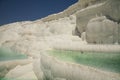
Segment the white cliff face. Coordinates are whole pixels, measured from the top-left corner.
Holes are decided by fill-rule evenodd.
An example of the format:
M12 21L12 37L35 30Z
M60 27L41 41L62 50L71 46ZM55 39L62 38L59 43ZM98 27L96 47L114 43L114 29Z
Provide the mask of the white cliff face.
M12 41L16 41L23 38L25 39L25 38L29 40L30 39L35 38L37 39L38 37L49 36L65 34L66 35L71 35L75 33L83 38L81 35L84 32L86 32L86 30L88 23L91 19L96 17L97 16L106 16L106 17L111 19L112 18L115 22L117 19L119 23L119 8L115 7L118 6L119 6L119 0L116 0L116 2L112 3L113 0L80 0L75 4L71 6L67 9L62 12L61 12L57 14L51 15L47 17L43 18L40 20L33 21L19 22L6 25L4 25L4 29L2 26L0 30L1 31L0 38L1 38L0 43L0 45L11 45L13 44ZM113 8L117 8L117 10L113 11L111 11L115 9ZM86 38L85 34L84 37L84 38ZM109 7L113 7L112 9ZM89 42L88 39L87 41ZM12 38L13 37L15 38ZM118 41L119 43L119 40Z
M82 37L81 34L84 32L86 32L86 30L88 23L91 19L96 17L97 16L106 16L106 17L119 22L119 6L118 8L116 7L120 5L119 4L119 0L112 0L108 1L104 0L80 0L75 4L71 6L67 9L62 12L59 13L51 16L49 16L40 20L33 21L19 22L6 25L0 28L0 45L13 45L12 41L16 42L18 40L23 39L21 38L25 39L25 38L29 40L29 39L41 37L46 36L60 35L63 34L68 35L72 35L74 33L78 33L76 34ZM86 38L85 34L84 37L84 38ZM111 2L115 1L114 2L114 3ZM76 16L74 15L75 13L76 15ZM87 40L88 42L90 41L88 40ZM117 10L114 9L116 8ZM76 31L75 29L76 26ZM113 10L115 11L112 11ZM119 40L118 41L119 43Z
M89 26L91 24L89 23L91 19L97 18L96 17L102 17L102 16L105 16L109 22L108 23L107 22L106 23L104 22L100 24L99 23L97 24L94 22L94 25L93 26L95 27L96 26L96 28L95 29L98 29L100 31L100 28L97 27L100 26L104 28L103 30L106 31L106 33L103 32L103 34L104 36L109 34L107 34L107 32L109 33L110 32L111 33L110 35L111 35L111 38L110 38L107 41L106 40L104 40L104 38L99 35L99 33L96 33L96 36L98 35L99 38L98 39L101 41L100 39L102 39L102 42L97 42L95 41L95 43L100 43L100 44L109 44L109 43L112 44L115 43L117 41L117 43L119 43L119 39L116 38L116 36L118 37L119 36L119 28L118 26L120 21L120 14L119 13L120 12L120 9L119 6L120 6L120 1L119 0L106 0L106 1L100 4L93 5L88 7L77 12L76 14L76 17L77 19L76 19L76 31L80 37L83 32L87 32L87 24ZM114 35L112 36L111 34L113 33L111 33L112 31L111 32L108 30L108 31L105 30L105 28L107 28L109 26L108 24L112 24L114 26L113 24L116 24L115 27L118 27L117 29L115 28L117 30L117 35ZM91 34L91 36L88 36L89 38L86 39L88 42L91 42L94 43L92 40L93 37L92 37L94 34L93 35ZM113 39L114 36L114 40L110 41L111 39ZM102 24L105 24L105 25L102 25ZM91 28L91 29L93 29L93 28ZM94 32L94 30L92 30ZM115 32L114 34L116 34ZM90 34L87 34L90 35ZM100 19L100 18L99 18ZM99 21L100 22L100 21ZM91 23L92 24L92 23ZM91 26L92 27L92 26ZM110 28L110 27L109 27ZM90 28L89 28L90 29ZM87 35L86 35L87 36ZM97 38L97 37L96 37ZM88 40L87 39L88 39ZM91 39L91 40L90 40ZM98 40L97 40L98 41ZM108 42L107 42L108 41ZM110 41L110 42L109 41Z
M3 47L3 46L12 48L13 49L17 50L23 53L25 53L29 55L31 54L29 53L39 53L40 50L45 50L50 48L51 44L49 43L51 43L50 39L54 37L52 36L63 35L68 35L72 36L72 32L73 32L76 26L76 19L75 15L70 15L72 16L68 17L61 18L57 20L53 20L48 22L44 22L40 20L34 21L18 22L6 25L0 27L0 46ZM53 44L55 40L52 40ZM47 37L49 38L44 38Z

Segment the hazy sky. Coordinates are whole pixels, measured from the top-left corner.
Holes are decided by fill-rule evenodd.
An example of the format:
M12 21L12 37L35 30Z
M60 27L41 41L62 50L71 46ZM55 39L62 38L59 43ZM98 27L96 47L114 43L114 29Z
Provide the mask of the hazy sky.
M72 4L75 4L73 3L77 2L77 0L0 0L0 25L6 24L9 23L18 21L33 20L39 19L53 13L56 13L62 11Z

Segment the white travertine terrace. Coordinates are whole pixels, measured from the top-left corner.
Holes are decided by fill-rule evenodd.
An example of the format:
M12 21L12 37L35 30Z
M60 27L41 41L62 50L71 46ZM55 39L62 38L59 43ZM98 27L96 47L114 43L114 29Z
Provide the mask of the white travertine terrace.
M25 60L7 62L0 62L0 67L5 68L0 75L0 77L11 78L20 79L24 78L25 80L28 76L31 79L38 80L42 80L46 78L46 77L50 79L51 80L81 80L79 79L86 80L119 80L120 78L120 73L111 73L103 71L98 70L94 70L93 68L81 65L69 63L66 63L58 60L53 57L47 56L49 55L43 53L46 53L46 50L50 50L54 49L65 50L85 51L98 52L115 52L119 53L120 51L120 13L120 0L79 0L79 1L68 8L62 12L48 16L44 18L37 20L33 21L29 21L17 22L1 26L0 27L0 47L4 47L9 48L13 50L15 50L23 54L27 54L27 55L30 59ZM29 70L23 75L22 74L27 67L28 67ZM17 73L18 70L22 70L23 72L19 72ZM17 75L11 75L11 73L15 74ZM59 68L61 69L56 69ZM65 69L65 74L64 72Z

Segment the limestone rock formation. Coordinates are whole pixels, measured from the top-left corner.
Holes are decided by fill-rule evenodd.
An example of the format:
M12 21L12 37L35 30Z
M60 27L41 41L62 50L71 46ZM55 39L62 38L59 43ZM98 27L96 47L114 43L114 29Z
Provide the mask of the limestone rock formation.
M86 28L88 24L89 21L93 18L97 17L97 16L101 17L102 16L106 16L107 18L108 19L114 22L117 22L119 25L120 19L120 13L119 15L120 9L120 1L118 0L108 0L104 2L103 3L94 5L87 8L81 10L76 13L76 17L77 19L76 23L77 27L77 31L81 34L78 35L81 35L83 33L81 32L86 32ZM119 32L119 29L117 29L118 31L116 32ZM117 39L116 40L117 42Z
M91 19L88 23L86 30L86 38L87 42L92 43L103 44L107 44L107 43L111 44L118 43L118 35L119 37L118 32L118 24L117 23L112 21L108 19L104 16L103 17L99 17Z

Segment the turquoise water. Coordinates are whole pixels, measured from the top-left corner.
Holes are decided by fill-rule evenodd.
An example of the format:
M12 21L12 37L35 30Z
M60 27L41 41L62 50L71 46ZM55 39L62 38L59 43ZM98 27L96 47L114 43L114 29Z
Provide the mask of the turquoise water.
M97 68L104 70L115 72L116 72L120 73L120 53L103 53L89 52L72 51L57 50L52 50L54 51L48 51L49 54L54 56L59 59L64 61L78 63L76 64L81 64Z
M0 61L12 60L19 59L23 59L27 58L27 55L19 53L19 52L12 50L8 48L0 48Z

